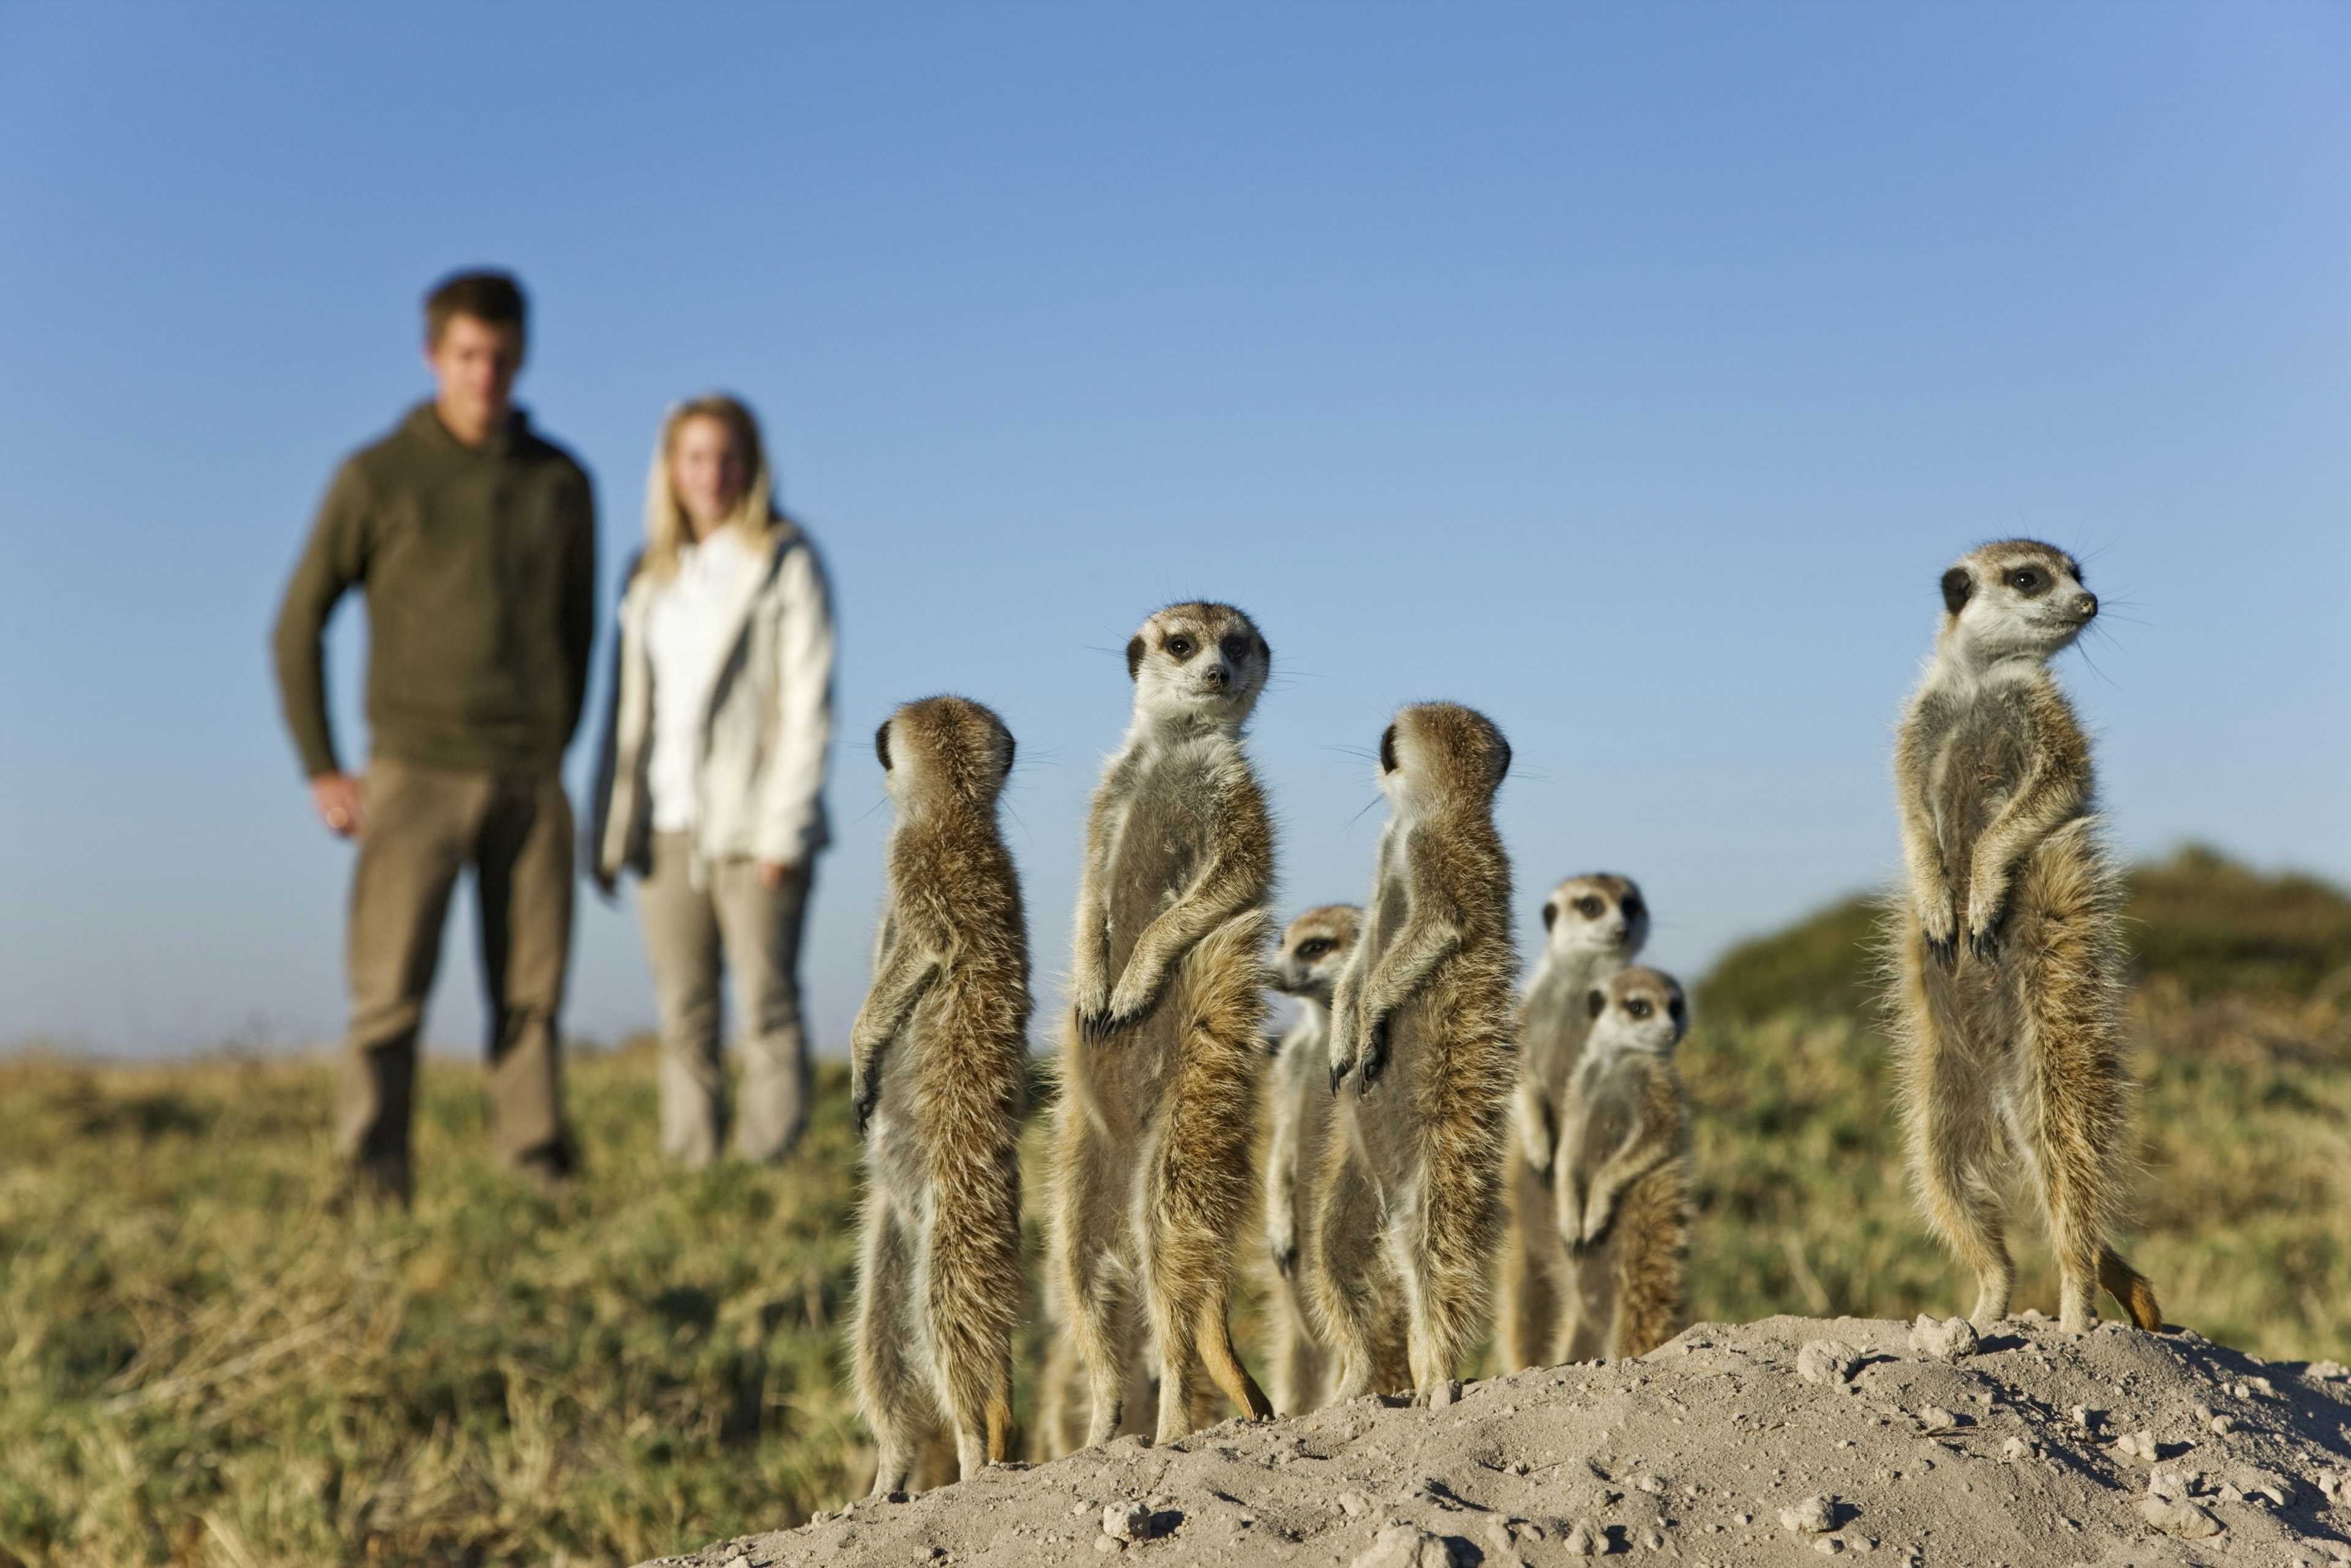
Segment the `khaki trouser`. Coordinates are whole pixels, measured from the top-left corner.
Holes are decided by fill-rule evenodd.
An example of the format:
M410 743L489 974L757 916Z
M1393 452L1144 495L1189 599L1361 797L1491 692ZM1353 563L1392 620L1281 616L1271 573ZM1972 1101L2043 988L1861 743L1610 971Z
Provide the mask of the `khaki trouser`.
M810 1088L799 1009L798 964L802 922L812 874L807 863L789 868L774 890L759 884L755 862L737 857L701 866L701 887L695 884L691 835L681 832L653 835L651 873L640 885L637 902L662 1022L661 1145L664 1155L690 1168L709 1165L724 1145L726 1119L721 1057L720 969L732 972L742 1066L736 1152L747 1161L772 1162L789 1152L806 1124Z
M419 1030L435 973L449 901L461 871L475 872L489 1024L489 1100L493 1149L505 1163L554 1176L569 1171L569 1149L561 1111L557 1018L565 982L573 905L573 818L556 775L498 775L434 768L377 758L364 778L364 825L352 886L348 954L352 1014L339 1098L337 1146L362 1181L406 1198L410 1185L411 1127Z

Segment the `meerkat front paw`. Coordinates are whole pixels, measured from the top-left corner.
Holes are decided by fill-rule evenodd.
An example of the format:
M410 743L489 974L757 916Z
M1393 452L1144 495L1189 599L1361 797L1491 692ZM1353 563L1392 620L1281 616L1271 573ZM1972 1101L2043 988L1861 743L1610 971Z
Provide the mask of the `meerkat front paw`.
M1268 1239L1269 1249L1278 1274L1284 1279L1295 1278L1298 1255L1298 1245L1295 1232L1285 1227L1279 1229L1270 1229Z
M878 1101L878 1082L868 1075L853 1074L852 1087L852 1110L855 1134L862 1139L867 1134L872 1113Z
M1389 1060L1389 1019L1384 1016L1372 1024L1369 1030L1359 1069L1358 1095L1368 1093L1384 1072Z
M1917 903L1916 911L1923 941L1928 954L1938 966L1948 971L1955 966L1958 947L1959 926L1954 902L1948 893L1941 890L1929 890L1922 894Z
M2000 886L1985 886L1971 889L1968 907L1970 912L1967 938L1970 954L1980 962L1990 963L1997 958L2002 941L2008 912L2006 905L2006 888Z

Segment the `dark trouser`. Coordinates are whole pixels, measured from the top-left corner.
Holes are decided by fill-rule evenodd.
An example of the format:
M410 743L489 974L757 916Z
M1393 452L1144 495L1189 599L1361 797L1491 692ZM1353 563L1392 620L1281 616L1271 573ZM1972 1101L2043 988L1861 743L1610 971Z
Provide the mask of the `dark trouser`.
M811 1088L799 1008L799 950L812 871L805 862L787 869L775 889L760 884L755 862L742 857L702 864L697 877L689 834L654 833L651 873L640 884L637 901L662 1021L661 1148L665 1156L691 1169L710 1164L723 1145L726 1120L721 1059L721 967L733 979L742 1068L735 1151L746 1160L767 1164L781 1158L795 1145L807 1122Z
M437 965L449 900L461 871L475 871L489 1023L489 1097L493 1149L507 1164L555 1176L568 1170L570 1156L561 1111L557 1021L568 962L573 890L571 813L559 778L552 774L498 775L434 768L378 758L364 778L364 825L352 886L348 953L351 1016L338 1103L337 1146L362 1184L407 1197L418 1034Z

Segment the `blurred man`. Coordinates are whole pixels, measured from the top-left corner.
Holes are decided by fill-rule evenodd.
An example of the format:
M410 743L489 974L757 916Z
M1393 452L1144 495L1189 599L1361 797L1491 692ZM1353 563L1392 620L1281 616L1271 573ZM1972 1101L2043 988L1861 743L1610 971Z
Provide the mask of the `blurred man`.
M332 833L358 841L346 955L352 1010L338 1100L336 1142L358 1189L407 1202L417 1042L453 888L463 869L475 873L489 1014L489 1097L494 1149L505 1162L552 1182L569 1175L572 1157L560 1104L557 1017L565 981L572 905L572 819L559 771L581 711L592 633L595 552L592 486L570 455L534 433L510 394L525 354L526 299L511 276L485 271L449 277L426 298L424 356L439 389L381 441L350 456L336 475L286 595L274 642L282 700L319 816ZM371 643L366 689L371 750L362 775L344 771L328 717L321 633L339 600L355 585L366 595Z

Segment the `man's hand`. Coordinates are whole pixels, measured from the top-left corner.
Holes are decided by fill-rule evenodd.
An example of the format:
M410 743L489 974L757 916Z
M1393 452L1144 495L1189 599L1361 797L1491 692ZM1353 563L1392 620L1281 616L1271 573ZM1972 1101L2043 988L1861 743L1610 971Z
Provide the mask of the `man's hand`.
M770 891L778 889L792 867L785 862L760 861L756 864L756 874L761 888Z
M340 772L314 775L308 783L315 811L332 833L346 839L360 836L363 831L360 779Z

